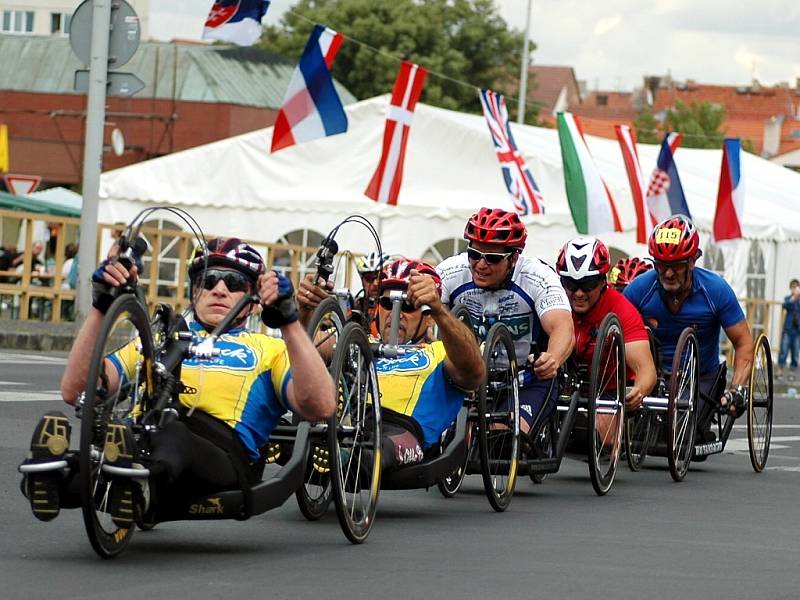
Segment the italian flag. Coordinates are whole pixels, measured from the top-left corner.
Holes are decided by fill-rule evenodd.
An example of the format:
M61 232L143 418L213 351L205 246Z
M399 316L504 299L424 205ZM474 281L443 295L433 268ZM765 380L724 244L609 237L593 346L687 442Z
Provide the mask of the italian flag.
M614 231L622 232L622 228L614 201L609 189L599 173L586 144L579 119L570 113L557 113L557 123L561 149L566 192L570 209L577 231L582 234L596 235L602 233Z

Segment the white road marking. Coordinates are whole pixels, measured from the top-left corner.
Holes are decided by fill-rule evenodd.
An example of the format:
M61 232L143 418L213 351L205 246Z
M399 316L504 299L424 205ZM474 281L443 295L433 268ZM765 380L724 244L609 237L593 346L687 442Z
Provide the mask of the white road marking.
M54 391L36 392L32 391L28 392L18 392L0 391L0 402L32 402L55 401L62 400L60 391Z
M36 363L66 364L67 360L67 357L48 356L33 354L28 354L5 352L0 352L0 361L4 364L23 364L28 365Z
M25 385L29 385L28 383L22 382L8 381L4 381L0 380L0 386L14 386Z

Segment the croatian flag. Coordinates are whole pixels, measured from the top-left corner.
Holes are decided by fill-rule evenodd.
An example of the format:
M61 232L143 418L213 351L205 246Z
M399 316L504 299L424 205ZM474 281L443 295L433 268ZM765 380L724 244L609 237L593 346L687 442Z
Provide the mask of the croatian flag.
M503 178L516 210L521 215L544 213L543 197L522 157L519 152L509 125L509 117L504 96L489 90L480 90L480 98L483 110L501 167Z
M259 39L262 33L261 21L266 13L270 3L268 0L215 0L206 21L202 37L204 39L213 39L232 42L238 45L245 46L251 45Z
M316 25L312 31L301 58L288 87L283 104L276 118L273 130L271 152L299 143L346 132L348 127L348 120L341 101L335 88L330 71L335 57L344 39L343 35L321 25Z
M682 138L681 134L669 133L663 140L657 161L657 165L651 176L647 192L646 205L653 225L658 223L676 214L681 214L691 218L691 216L682 187L673 155Z
M396 205L402 180L404 157L414 109L422 91L427 73L425 68L407 61L403 61L393 88L385 126L382 153L378 166L364 194L379 203Z
M745 191L740 162L741 148L740 139L725 138L723 145L723 154L718 195L713 227L715 241L742 239L742 234L741 224L743 219Z

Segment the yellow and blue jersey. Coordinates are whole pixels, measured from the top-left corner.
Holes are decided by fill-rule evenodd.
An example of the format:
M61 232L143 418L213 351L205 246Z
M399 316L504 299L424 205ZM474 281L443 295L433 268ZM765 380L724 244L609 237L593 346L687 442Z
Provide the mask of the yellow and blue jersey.
M381 399L381 406L412 418L420 427L423 433L423 444L426 448L439 442L441 435L455 419L463 403L465 393L454 385L444 370L445 350L442 341L436 341L430 344L418 347L407 347L404 355L397 358L380 358L376 363Z
M288 409L287 388L291 375L288 353L284 341L237 327L222 335L215 344L221 354L209 359L187 358L182 362L181 379L188 391L179 395L179 401L184 407L202 411L225 422L235 430L251 458L256 459L281 415ZM108 357L119 373L123 383L132 376L139 355L133 342ZM208 333L198 324L192 322L191 327L196 336L205 337Z

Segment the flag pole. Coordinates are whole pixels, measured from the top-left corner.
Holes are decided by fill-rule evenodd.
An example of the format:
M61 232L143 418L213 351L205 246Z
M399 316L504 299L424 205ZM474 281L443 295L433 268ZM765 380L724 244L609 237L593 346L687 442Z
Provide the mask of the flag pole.
M521 61L520 87L519 91L517 123L524 124L525 106L527 91L528 69L530 60L529 53L530 19L532 4L532 0L528 0L526 19L526 23Z

